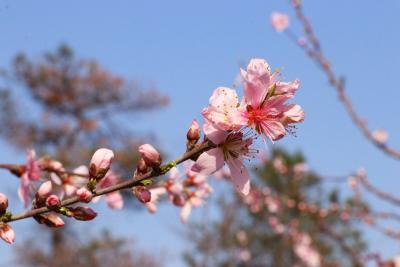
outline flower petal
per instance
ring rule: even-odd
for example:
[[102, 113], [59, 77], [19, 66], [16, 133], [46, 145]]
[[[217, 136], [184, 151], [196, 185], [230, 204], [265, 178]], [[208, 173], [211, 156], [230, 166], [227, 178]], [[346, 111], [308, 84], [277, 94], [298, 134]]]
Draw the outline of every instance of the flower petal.
[[241, 160], [238, 158], [237, 159], [233, 159], [228, 161], [228, 165], [231, 172], [232, 181], [238, 191], [244, 195], [248, 195], [248, 194], [250, 190], [250, 177], [246, 168], [243, 164]]
[[224, 157], [222, 149], [218, 148], [214, 148], [201, 154], [194, 165], [192, 167], [192, 171], [201, 173], [201, 174], [205, 175], [209, 175], [213, 173], [224, 166]]

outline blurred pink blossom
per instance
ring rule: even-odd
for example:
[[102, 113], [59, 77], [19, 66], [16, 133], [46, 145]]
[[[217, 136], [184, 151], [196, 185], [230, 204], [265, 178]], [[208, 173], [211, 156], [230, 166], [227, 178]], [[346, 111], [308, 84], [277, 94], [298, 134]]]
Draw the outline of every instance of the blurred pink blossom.
[[273, 12], [270, 19], [271, 20], [271, 24], [276, 31], [278, 32], [282, 32], [288, 28], [289, 24], [289, 16], [286, 14], [285, 13]]

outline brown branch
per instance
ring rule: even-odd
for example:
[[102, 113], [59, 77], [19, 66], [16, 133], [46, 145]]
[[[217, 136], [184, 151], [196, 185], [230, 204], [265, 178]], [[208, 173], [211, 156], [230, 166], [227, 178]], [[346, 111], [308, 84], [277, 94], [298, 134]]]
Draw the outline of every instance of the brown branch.
[[[157, 177], [163, 175], [169, 171], [173, 167], [197, 155], [210, 149], [215, 146], [211, 142], [206, 142], [185, 153], [179, 157], [172, 161], [160, 167], [160, 170], [153, 170], [144, 175], [137, 177], [131, 179], [109, 187], [98, 190], [93, 194], [93, 197], [99, 196], [124, 189], [131, 188], [142, 184], [143, 181], [148, 179]], [[34, 209], [17, 214], [8, 219], [4, 218], [2, 222], [10, 222], [20, 220], [52, 211], [45, 207], [40, 208]], [[63, 207], [74, 204], [80, 202], [78, 195], [70, 198], [66, 199], [61, 202], [61, 207]]]
[[394, 196], [386, 192], [384, 192], [380, 190], [371, 184], [369, 182], [364, 176], [357, 176], [360, 182], [367, 191], [375, 195], [381, 199], [383, 199], [395, 205], [396, 205], [400, 206], [400, 198]]
[[295, 38], [293, 38], [293, 33], [289, 31], [287, 33], [290, 39], [294, 41], [297, 44], [313, 59], [326, 75], [331, 85], [336, 91], [341, 102], [344, 105], [345, 109], [355, 125], [361, 131], [365, 138], [386, 154], [396, 159], [400, 160], [400, 151], [397, 150], [380, 141], [375, 139], [372, 132], [368, 128], [365, 121], [356, 112], [350, 99], [345, 92], [345, 86], [342, 78], [336, 75], [332, 69], [328, 59], [324, 55], [317, 37], [313, 30], [311, 23], [304, 14], [302, 8], [302, 6], [299, 2], [293, 5], [297, 18], [302, 25], [307, 39], [311, 46], [299, 45]]

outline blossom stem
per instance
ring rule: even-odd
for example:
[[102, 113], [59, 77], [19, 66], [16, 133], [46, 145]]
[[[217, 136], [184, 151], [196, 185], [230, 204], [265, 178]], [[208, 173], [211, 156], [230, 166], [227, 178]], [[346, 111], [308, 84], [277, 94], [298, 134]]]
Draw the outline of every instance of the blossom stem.
[[[214, 147], [216, 147], [210, 142], [206, 142], [197, 146], [193, 149], [183, 154], [174, 160], [169, 162], [157, 170], [153, 170], [143, 175], [135, 177], [131, 179], [112, 186], [97, 190], [93, 195], [93, 197], [99, 196], [124, 189], [135, 187], [141, 185], [143, 181], [148, 179], [157, 177], [163, 175], [171, 169], [167, 166], [174, 166], [179, 164], [189, 159], [195, 155], [206, 151]], [[9, 218], [3, 218], [3, 222], [10, 222], [24, 219], [52, 211], [46, 207], [42, 207], [27, 211], [14, 215]], [[66, 199], [61, 202], [61, 207], [63, 207], [77, 203], [81, 202], [78, 196], [76, 196]]]

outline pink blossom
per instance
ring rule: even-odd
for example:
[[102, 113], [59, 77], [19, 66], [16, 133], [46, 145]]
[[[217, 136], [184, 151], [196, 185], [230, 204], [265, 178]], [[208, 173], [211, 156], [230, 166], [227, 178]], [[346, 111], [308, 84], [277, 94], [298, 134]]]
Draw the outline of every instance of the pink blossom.
[[249, 175], [245, 167], [242, 162], [243, 158], [249, 157], [255, 151], [250, 148], [250, 146], [253, 142], [253, 137], [245, 137], [242, 132], [230, 132], [222, 131], [216, 128], [207, 120], [204, 126], [204, 131], [206, 135], [217, 147], [202, 153], [192, 168], [193, 171], [198, 172], [204, 175], [210, 175], [223, 167], [225, 162], [227, 163], [231, 173], [232, 182], [233, 182], [237, 190], [243, 194], [247, 195], [249, 193], [250, 187]]
[[286, 101], [292, 98], [299, 86], [299, 82], [297, 80], [293, 82], [282, 82], [278, 80], [279, 72], [271, 73], [269, 65], [265, 60], [259, 59], [252, 59], [249, 64], [246, 71], [242, 69], [241, 72], [244, 79], [244, 100], [242, 101], [240, 109], [243, 110], [243, 115], [247, 120], [247, 125], [257, 131], [257, 133], [266, 135], [272, 141], [278, 140], [284, 136], [288, 130], [290, 131], [292, 123], [297, 123], [303, 121], [304, 117], [304, 112], [300, 106], [292, 104], [288, 105]]
[[150, 189], [151, 197], [151, 198], [150, 202], [145, 203], [145, 205], [149, 212], [154, 213], [155, 213], [157, 209], [157, 205], [160, 197], [168, 192], [167, 191], [164, 187], [158, 187]]
[[[109, 208], [114, 209], [121, 209], [123, 206], [123, 199], [121, 193], [118, 191], [116, 191], [105, 195], [106, 201]], [[108, 171], [105, 177], [101, 180], [99, 182], [97, 185], [97, 189], [100, 189], [109, 187], [118, 184], [120, 181], [120, 179], [112, 170]], [[94, 202], [98, 201], [101, 197], [95, 197]]]
[[278, 32], [283, 32], [289, 25], [289, 17], [288, 15], [283, 13], [273, 12], [271, 15], [271, 23], [274, 29]]
[[161, 162], [161, 157], [159, 153], [152, 145], [148, 144], [144, 144], [139, 147], [139, 152], [141, 155], [147, 166], [153, 167], [157, 167], [160, 166]]
[[305, 234], [298, 234], [298, 235], [295, 239], [295, 246], [294, 250], [297, 256], [305, 263], [307, 267], [319, 267], [321, 263], [321, 259], [319, 254], [311, 245], [311, 239], [309, 235]]
[[373, 139], [377, 142], [381, 144], [383, 144], [387, 142], [389, 136], [388, 132], [384, 129], [376, 129], [372, 134]]
[[1, 222], [0, 225], [0, 238], [4, 240], [5, 242], [9, 244], [13, 244], [15, 239], [15, 233], [11, 227], [7, 224]]
[[75, 175], [71, 175], [60, 177], [55, 173], [51, 173], [51, 179], [53, 183], [53, 190], [55, 194], [62, 198], [71, 196], [75, 194], [77, 189], [82, 187], [86, 185], [88, 181], [88, 177], [83, 177], [89, 175], [89, 171], [87, 167], [82, 165], [72, 170]]
[[40, 167], [38, 161], [35, 160], [35, 155], [36, 155], [34, 150], [29, 150], [28, 153], [27, 158], [27, 162], [25, 165], [24, 171], [20, 179], [20, 186], [18, 190], [18, 195], [20, 199], [23, 203], [25, 207], [27, 207], [34, 193], [34, 186], [33, 182], [38, 180], [40, 177]]
[[247, 120], [241, 115], [242, 113], [238, 108], [239, 104], [239, 100], [237, 94], [235, 90], [224, 87], [220, 87], [215, 90], [210, 98], [208, 107], [203, 109], [202, 115], [216, 127], [221, 130], [227, 131], [230, 130], [239, 130], [241, 126], [246, 124]]

